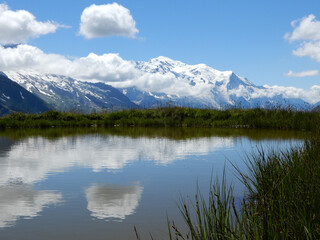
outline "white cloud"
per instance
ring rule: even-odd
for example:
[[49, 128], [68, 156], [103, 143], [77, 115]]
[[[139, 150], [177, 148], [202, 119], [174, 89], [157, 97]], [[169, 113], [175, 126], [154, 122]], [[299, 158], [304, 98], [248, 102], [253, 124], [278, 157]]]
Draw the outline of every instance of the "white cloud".
[[277, 86], [277, 85], [273, 86], [269, 86], [265, 85], [266, 89], [261, 89], [256, 91], [252, 94], [252, 98], [266, 97], [270, 97], [270, 98], [274, 97], [278, 95], [282, 95], [285, 98], [300, 98], [307, 102], [311, 103], [312, 104], [316, 103], [320, 101], [320, 86], [314, 85], [316, 86], [312, 86], [309, 90], [305, 90], [300, 88], [290, 87]]
[[316, 18], [312, 13], [308, 16], [294, 21], [293, 20], [291, 24], [294, 29], [292, 33], [287, 33], [285, 34], [285, 38], [290, 41], [305, 40], [311, 40], [315, 41], [316, 40], [320, 40], [320, 21], [316, 20]]
[[14, 11], [10, 10], [7, 4], [3, 3], [4, 4], [0, 4], [0, 44], [17, 44], [26, 42], [30, 38], [35, 38], [45, 34], [54, 33], [60, 25], [50, 21], [44, 22], [37, 21], [34, 15], [29, 12], [24, 10], [20, 10]]
[[38, 48], [30, 45], [18, 45], [17, 47], [11, 48], [7, 48], [0, 46], [0, 69], [3, 71], [9, 71], [32, 70], [42, 73], [46, 73], [59, 74], [69, 76], [83, 80], [89, 80], [106, 81], [110, 82], [115, 81], [124, 81], [128, 79], [135, 79], [138, 72], [135, 68], [133, 62], [124, 60], [117, 54], [109, 53], [111, 54], [104, 54], [100, 56], [92, 53], [86, 57], [78, 58], [71, 60], [61, 55], [55, 54], [47, 54]]
[[141, 71], [136, 68], [135, 62], [122, 59], [118, 54], [113, 53], [98, 55], [91, 53], [86, 57], [76, 58], [71, 60], [61, 55], [55, 54], [47, 54], [38, 48], [30, 45], [23, 44], [13, 48], [7, 48], [0, 46], [0, 71], [10, 71], [33, 70], [42, 73], [60, 74], [72, 77], [80, 80], [91, 81], [102, 81], [111, 84], [115, 87], [130, 87], [135, 86], [142, 90], [150, 90], [155, 91], [167, 88], [174, 84], [176, 85], [175, 91], [182, 92], [186, 89], [184, 83], [178, 81], [174, 82], [175, 78], [173, 74], [163, 74], [148, 73]]
[[12, 70], [31, 69], [42, 72], [44, 71], [48, 73], [58, 73], [63, 72], [67, 69], [71, 62], [71, 61], [60, 55], [54, 54], [47, 54], [38, 48], [33, 46], [23, 44], [13, 48], [6, 48], [0, 45], [0, 69], [4, 71], [8, 70]]
[[294, 56], [302, 57], [306, 56], [311, 58], [317, 61], [318, 62], [320, 62], [320, 41], [315, 41], [317, 42], [306, 42], [302, 44], [302, 46], [292, 52]]
[[[122, 59], [119, 55], [114, 53], [99, 55], [92, 53], [85, 57], [70, 59], [58, 54], [48, 54], [36, 47], [24, 44], [13, 48], [7, 48], [0, 46], [0, 71], [34, 71], [45, 74], [60, 74], [80, 80], [89, 81], [97, 81], [104, 82], [118, 88], [135, 87], [143, 91], [160, 92], [174, 96], [175, 95], [182, 97], [186, 96], [191, 98], [200, 99], [205, 104], [213, 104], [214, 98], [211, 92], [213, 84], [204, 83], [204, 81], [218, 82], [222, 82], [229, 78], [231, 72], [222, 72], [216, 71], [214, 76], [210, 71], [208, 74], [205, 72], [195, 76], [193, 73], [194, 66], [184, 64], [173, 69], [173, 72], [167, 71], [161, 72], [158, 65], [151, 63], [144, 63], [147, 68], [152, 67], [152, 69], [139, 69], [135, 62]], [[289, 91], [287, 87], [283, 89], [284, 96], [293, 97], [299, 95], [304, 100], [310, 103], [320, 100], [320, 96], [319, 92], [312, 90], [306, 90], [294, 88]], [[267, 90], [255, 88], [249, 92], [245, 89], [241, 89], [235, 90], [239, 96], [253, 96], [254, 94], [263, 96], [272, 95], [272, 89]], [[289, 72], [288, 75], [311, 75], [317, 72], [307, 71], [300, 73]], [[223, 87], [219, 93], [220, 98], [226, 97], [229, 95], [223, 91]], [[190, 78], [198, 82], [196, 86], [190, 86]], [[320, 44], [319, 46], [319, 57], [320, 55]], [[292, 95], [287, 94], [292, 92]], [[175, 74], [179, 75], [178, 78]]]
[[292, 33], [286, 33], [284, 37], [290, 42], [297, 41], [301, 42], [300, 47], [292, 51], [293, 55], [300, 57], [310, 57], [320, 63], [320, 23], [313, 14], [309, 15], [300, 19], [294, 20], [291, 24], [294, 29], [293, 29]]
[[298, 72], [293, 72], [291, 69], [289, 72], [284, 74], [285, 76], [290, 77], [300, 78], [301, 77], [308, 77], [315, 76], [319, 75], [319, 71], [317, 70], [313, 70]]
[[111, 82], [122, 81], [128, 79], [134, 79], [138, 73], [133, 62], [124, 60], [117, 54], [108, 54], [98, 55], [91, 53], [86, 57], [76, 59], [72, 62], [70, 62], [70, 67], [67, 71], [67, 75], [76, 76], [77, 78], [89, 80], [92, 79], [97, 80], [101, 80]]
[[250, 89], [246, 88], [242, 86], [229, 92], [231, 94], [233, 94], [238, 97], [243, 97], [247, 99], [264, 98], [271, 98], [279, 96], [281, 96], [286, 99], [290, 99], [295, 98], [300, 99], [311, 104], [314, 104], [320, 101], [320, 86], [316, 85], [313, 86], [308, 90], [292, 87], [277, 86], [277, 85], [272, 86], [264, 85], [263, 88], [255, 88], [251, 93]]
[[134, 38], [139, 31], [136, 27], [136, 24], [128, 9], [116, 3], [111, 3], [113, 4], [97, 5], [94, 4], [84, 9], [84, 10], [81, 16], [80, 30], [80, 34], [89, 39], [94, 38], [114, 36], [122, 36]]

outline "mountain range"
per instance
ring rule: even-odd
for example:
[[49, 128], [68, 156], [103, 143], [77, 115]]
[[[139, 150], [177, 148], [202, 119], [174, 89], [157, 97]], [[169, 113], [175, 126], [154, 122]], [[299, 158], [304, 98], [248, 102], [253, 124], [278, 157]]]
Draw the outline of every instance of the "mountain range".
[[66, 112], [80, 112], [89, 113], [105, 111], [113, 111], [131, 108], [137, 108], [138, 106], [131, 101], [118, 90], [109, 85], [100, 82], [95, 83], [79, 81], [69, 77], [52, 74], [42, 74], [30, 71], [23, 71], [15, 72], [11, 71], [4, 74], [28, 91], [47, 103], [47, 104], [50, 109]]
[[11, 80], [4, 74], [0, 74], [0, 115], [4, 115], [17, 112], [40, 113], [49, 110], [49, 106], [45, 102], [35, 95], [31, 93], [21, 86], [15, 82]]
[[192, 107], [223, 109], [232, 107], [251, 108], [257, 107], [266, 108], [271, 108], [280, 107], [284, 108], [291, 107], [298, 109], [310, 110], [314, 105], [320, 105], [320, 88], [318, 91], [318, 103], [311, 104], [302, 98], [288, 95], [286, 90], [293, 90], [290, 88], [276, 88], [265, 86], [257, 86], [245, 78], [239, 76], [231, 71], [218, 71], [204, 64], [190, 65], [164, 57], [159, 57], [146, 62], [137, 62], [135, 67], [139, 70], [150, 75], [157, 75], [163, 79], [167, 79], [170, 85], [159, 90], [151, 91], [146, 90], [140, 91], [135, 87], [124, 89], [121, 91], [131, 100], [139, 105], [147, 108], [162, 105], [174, 105]]
[[240, 76], [231, 71], [218, 71], [204, 64], [190, 65], [164, 57], [158, 57], [146, 62], [134, 62], [134, 69], [139, 72], [139, 76], [149, 81], [149, 85], [140, 85], [138, 80], [132, 79], [136, 84], [121, 87], [113, 82], [86, 81], [66, 76], [36, 72], [32, 70], [14, 71], [6, 71], [0, 74], [0, 114], [5, 114], [16, 111], [29, 112], [41, 112], [51, 109], [61, 111], [72, 111], [90, 113], [94, 112], [111, 111], [134, 108], [150, 108], [162, 106], [178, 106], [221, 109], [237, 107], [246, 108], [258, 107], [262, 108], [289, 107], [299, 110], [310, 110], [320, 105], [320, 87], [313, 89], [311, 93], [293, 88], [261, 86], [257, 86], [247, 79]]

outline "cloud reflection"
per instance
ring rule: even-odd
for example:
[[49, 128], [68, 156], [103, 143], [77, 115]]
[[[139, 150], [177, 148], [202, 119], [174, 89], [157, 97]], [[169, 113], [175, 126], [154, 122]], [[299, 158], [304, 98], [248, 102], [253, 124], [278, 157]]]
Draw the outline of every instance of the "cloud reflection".
[[124, 220], [128, 216], [134, 213], [136, 208], [138, 207], [142, 192], [144, 188], [138, 185], [127, 186], [113, 185], [94, 185], [90, 187], [85, 191], [88, 204], [87, 208], [91, 212], [91, 216], [98, 219], [113, 220], [111, 219]]
[[54, 141], [39, 137], [31, 137], [15, 144], [11, 148], [5, 155], [0, 155], [0, 185], [4, 185], [12, 180], [18, 180], [25, 184], [31, 184], [35, 182], [44, 180], [49, 174], [65, 172], [72, 167], [84, 167], [93, 169], [96, 172], [104, 170], [115, 171], [120, 170], [128, 164], [132, 164], [137, 161], [152, 161], [156, 164], [163, 165], [169, 164], [176, 160], [184, 158], [189, 155], [204, 155], [217, 150], [225, 148], [231, 148], [234, 144], [234, 139], [230, 137], [226, 138], [217, 137], [180, 140], [173, 140], [162, 138], [149, 138], [143, 137], [134, 139], [129, 137], [108, 136], [94, 135], [88, 135], [76, 137], [63, 137]]
[[22, 185], [10, 185], [5, 187], [0, 187], [0, 228], [13, 226], [18, 219], [23, 218], [27, 218], [29, 219], [38, 216], [43, 209], [45, 207], [59, 203], [62, 201], [62, 194], [54, 191], [40, 191], [34, 190], [28, 186]]
[[[50, 191], [41, 191], [32, 189], [32, 184], [44, 180], [51, 174], [66, 172], [73, 167], [85, 167], [97, 172], [102, 170], [117, 171], [130, 164], [140, 161], [151, 161], [155, 164], [166, 165], [190, 155], [204, 155], [219, 149], [233, 147], [233, 138], [223, 138], [217, 137], [182, 140], [174, 140], [163, 138], [151, 138], [145, 137], [135, 138], [105, 135], [87, 135], [74, 137], [63, 137], [56, 140], [50, 140], [40, 137], [32, 137], [17, 141], [7, 140], [1, 137], [0, 147], [0, 228], [12, 226], [21, 218], [32, 218], [39, 215], [44, 207], [62, 202], [62, 193]], [[123, 220], [129, 215], [133, 214], [139, 203], [143, 189], [140, 184], [129, 186], [107, 185], [91, 185], [85, 192], [88, 203], [87, 207], [93, 217], [100, 219], [112, 219]]]

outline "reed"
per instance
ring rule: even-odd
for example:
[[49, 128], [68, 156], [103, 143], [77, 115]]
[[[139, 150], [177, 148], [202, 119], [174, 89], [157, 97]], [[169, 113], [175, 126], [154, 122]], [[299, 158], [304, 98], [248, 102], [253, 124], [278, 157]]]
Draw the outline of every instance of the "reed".
[[306, 140], [303, 145], [292, 147], [288, 150], [279, 152], [273, 151], [266, 153], [263, 149], [259, 149], [258, 153], [248, 156], [246, 162], [248, 170], [243, 172], [235, 165], [236, 175], [245, 187], [245, 191], [242, 197], [238, 198], [233, 195], [233, 186], [228, 184], [224, 173], [221, 180], [216, 179], [211, 185], [207, 200], [198, 190], [193, 201], [182, 198], [178, 206], [186, 225], [178, 226], [172, 221], [168, 219], [168, 239], [182, 240], [189, 239], [195, 240], [248, 239], [266, 240], [271, 239], [320, 239], [320, 136], [319, 125], [311, 137]]
[[180, 211], [184, 219], [188, 232], [184, 234], [174, 223], [170, 222], [169, 239], [192, 239], [196, 240], [223, 239], [320, 239], [320, 143], [319, 138], [315, 137], [305, 142], [303, 146], [292, 148], [286, 151], [266, 153], [261, 149], [259, 153], [248, 158], [247, 164], [249, 172], [244, 174], [236, 167], [239, 178], [244, 185], [246, 190], [242, 199], [236, 199], [233, 195], [232, 186], [226, 184], [225, 174], [220, 183], [217, 179], [211, 188], [207, 202], [201, 194], [197, 193], [192, 203], [182, 200], [179, 206]]

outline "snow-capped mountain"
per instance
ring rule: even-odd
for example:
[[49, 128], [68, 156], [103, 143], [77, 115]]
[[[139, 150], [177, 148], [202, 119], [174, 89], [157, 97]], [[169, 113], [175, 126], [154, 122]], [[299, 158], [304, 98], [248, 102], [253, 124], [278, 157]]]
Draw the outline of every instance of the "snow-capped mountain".
[[[105, 69], [105, 82], [101, 79], [92, 79], [94, 82], [87, 78], [83, 79], [79, 75], [77, 79], [67, 76], [41, 73], [29, 70], [13, 71], [5, 71], [4, 74], [30, 92], [42, 99], [53, 109], [61, 111], [74, 111], [89, 112], [135, 108], [147, 108], [163, 106], [178, 106], [221, 109], [233, 107], [250, 108], [254, 107], [269, 108], [280, 107], [285, 108], [289, 106], [292, 108], [310, 110], [320, 102], [320, 86], [314, 86], [308, 91], [291, 87], [270, 86], [257, 86], [247, 79], [240, 76], [231, 71], [218, 71], [204, 64], [190, 65], [164, 57], [158, 57], [146, 62], [141, 61], [135, 62], [122, 60], [117, 61], [121, 66], [125, 65], [128, 72], [116, 75], [114, 71], [109, 74], [112, 69], [121, 69], [118, 67]], [[98, 70], [104, 69], [102, 64]]]
[[15, 82], [10, 80], [5, 74], [0, 72], [0, 115], [4, 115], [15, 112], [41, 113], [41, 112], [49, 110], [47, 104], [42, 100], [36, 96], [25, 89]]
[[72, 78], [60, 75], [46, 74], [41, 74], [36, 72], [22, 71], [16, 72], [12, 71], [8, 71], [4, 73], [11, 79], [23, 87], [27, 90], [40, 98], [48, 104], [51, 109], [62, 111], [77, 111], [86, 113], [106, 111], [133, 108], [138, 107], [118, 90], [104, 83], [93, 83], [78, 81]]
[[286, 89], [279, 90], [272, 87], [257, 86], [245, 78], [241, 77], [230, 71], [218, 71], [204, 64], [190, 65], [164, 57], [160, 57], [149, 60], [149, 62], [137, 62], [135, 67], [143, 73], [152, 78], [163, 80], [167, 85], [163, 84], [162, 88], [154, 91], [132, 87], [122, 89], [122, 92], [133, 102], [143, 107], [151, 107], [171, 105], [207, 108], [216, 108], [221, 109], [229, 107], [241, 107], [245, 108], [260, 107], [265, 108], [290, 106], [299, 109], [310, 109], [312, 105], [300, 98], [290, 96], [286, 93]]

